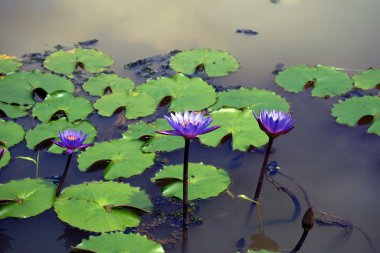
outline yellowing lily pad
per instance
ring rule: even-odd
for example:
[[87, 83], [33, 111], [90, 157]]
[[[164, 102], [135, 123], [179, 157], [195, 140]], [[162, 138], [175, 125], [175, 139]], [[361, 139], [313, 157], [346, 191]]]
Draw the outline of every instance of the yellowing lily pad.
[[128, 93], [132, 92], [135, 86], [134, 82], [128, 78], [122, 78], [115, 74], [101, 74], [97, 76], [90, 78], [87, 82], [83, 84], [83, 89], [93, 96], [102, 96], [106, 94], [106, 91], [110, 91], [112, 93], [120, 93], [118, 92]]
[[19, 69], [22, 65], [21, 60], [18, 58], [13, 56], [9, 56], [5, 54], [1, 54], [0, 57], [0, 76], [2, 75], [6, 75]]

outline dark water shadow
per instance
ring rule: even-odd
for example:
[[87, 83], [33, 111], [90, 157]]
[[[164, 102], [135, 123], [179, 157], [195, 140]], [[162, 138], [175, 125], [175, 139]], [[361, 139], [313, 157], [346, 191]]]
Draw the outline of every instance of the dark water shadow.
[[9, 236], [6, 232], [8, 230], [4, 229], [0, 229], [0, 252], [6, 252], [12, 249], [11, 242], [12, 240], [13, 242], [13, 238]]

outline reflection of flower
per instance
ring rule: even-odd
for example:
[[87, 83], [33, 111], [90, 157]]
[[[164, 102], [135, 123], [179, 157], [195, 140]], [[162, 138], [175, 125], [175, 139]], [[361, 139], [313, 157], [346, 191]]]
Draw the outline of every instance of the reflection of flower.
[[59, 146], [68, 149], [65, 151], [69, 154], [72, 154], [75, 150], [76, 149], [83, 149], [87, 147], [92, 145], [92, 143], [90, 144], [83, 144], [83, 143], [89, 134], [86, 134], [82, 136], [82, 131], [77, 132], [76, 130], [65, 130], [63, 133], [59, 131], [58, 133], [60, 141], [52, 140], [53, 143]]
[[170, 117], [166, 116], [165, 117], [168, 122], [173, 128], [175, 130], [165, 130], [155, 131], [158, 133], [167, 135], [182, 136], [186, 139], [193, 139], [200, 135], [210, 132], [219, 128], [221, 126], [215, 126], [207, 127], [213, 122], [211, 117], [204, 118], [202, 113], [198, 112], [190, 112], [186, 111], [183, 115], [177, 112], [174, 114], [172, 113]]
[[6, 151], [6, 149], [4, 148], [0, 148], [0, 161], [4, 155]]
[[292, 130], [294, 127], [295, 119], [293, 119], [291, 114], [281, 111], [277, 112], [274, 110], [271, 111], [265, 110], [260, 112], [258, 117], [253, 111], [253, 113], [260, 127], [269, 137], [274, 138], [280, 135], [285, 134]]

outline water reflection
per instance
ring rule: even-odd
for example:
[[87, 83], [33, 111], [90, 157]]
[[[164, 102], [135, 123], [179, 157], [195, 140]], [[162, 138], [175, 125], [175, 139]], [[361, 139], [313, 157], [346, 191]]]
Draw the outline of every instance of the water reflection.
[[6, 234], [7, 229], [0, 229], [0, 252], [7, 252], [7, 251], [12, 249], [11, 245], [11, 241], [13, 241], [13, 238]]
[[64, 230], [63, 231], [62, 235], [59, 236], [56, 240], [56, 241], [65, 240], [64, 245], [67, 250], [72, 248], [74, 246], [78, 245], [84, 238], [88, 238], [92, 233], [77, 229], [77, 228], [66, 226]]

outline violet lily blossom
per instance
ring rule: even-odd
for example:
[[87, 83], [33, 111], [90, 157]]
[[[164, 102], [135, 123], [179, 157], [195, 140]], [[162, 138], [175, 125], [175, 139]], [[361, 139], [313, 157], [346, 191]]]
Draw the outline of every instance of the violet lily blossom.
[[90, 144], [83, 144], [88, 135], [89, 134], [82, 135], [82, 131], [70, 130], [65, 130], [63, 133], [59, 131], [58, 133], [60, 141], [52, 140], [53, 143], [61, 147], [66, 148], [66, 153], [71, 154], [77, 149], [83, 149], [87, 147], [92, 145], [92, 143]]
[[186, 139], [193, 139], [200, 135], [205, 134], [217, 129], [221, 126], [214, 126], [208, 127], [213, 122], [211, 117], [204, 118], [204, 115], [200, 112], [197, 113], [185, 111], [183, 115], [177, 111], [174, 115], [172, 112], [170, 116], [164, 116], [168, 122], [174, 130], [160, 130], [155, 132], [166, 135], [178, 136], [182, 136]]
[[258, 122], [259, 126], [269, 137], [274, 138], [279, 136], [280, 135], [285, 134], [292, 130], [294, 127], [295, 120], [290, 113], [288, 113], [281, 111], [278, 112], [274, 110], [269, 111], [267, 110], [263, 110], [265, 111], [260, 111], [259, 116], [257, 116], [254, 111], [253, 113], [255, 117]]

